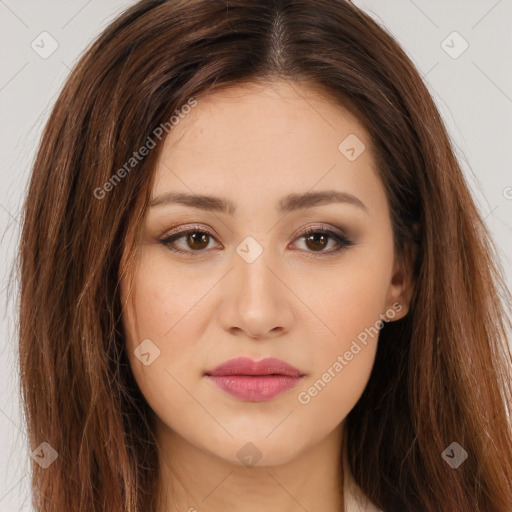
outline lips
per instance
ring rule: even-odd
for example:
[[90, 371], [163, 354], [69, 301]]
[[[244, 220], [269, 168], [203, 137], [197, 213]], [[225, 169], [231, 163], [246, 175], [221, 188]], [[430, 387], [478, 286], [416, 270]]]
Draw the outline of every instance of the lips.
[[206, 372], [206, 375], [219, 376], [241, 375], [252, 376], [275, 375], [282, 375], [290, 377], [298, 377], [303, 375], [298, 369], [281, 360], [274, 358], [268, 358], [258, 361], [243, 357], [239, 357], [225, 362], [214, 369]]
[[258, 361], [242, 357], [227, 361], [213, 369], [205, 372], [205, 376], [225, 392], [245, 401], [262, 401], [269, 400], [282, 393], [294, 387], [305, 375], [300, 370], [281, 360], [274, 358], [268, 358]]

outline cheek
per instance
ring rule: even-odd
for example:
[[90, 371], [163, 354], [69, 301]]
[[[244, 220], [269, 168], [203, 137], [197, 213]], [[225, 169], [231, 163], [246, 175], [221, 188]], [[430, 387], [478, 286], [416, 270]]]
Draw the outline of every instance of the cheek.
[[[367, 329], [375, 325], [385, 311], [391, 277], [392, 265], [392, 255], [380, 252], [380, 256], [376, 258], [377, 250], [374, 256], [361, 253], [355, 254], [340, 267], [327, 269], [323, 274], [315, 274], [309, 281], [302, 281], [302, 290], [297, 293], [307, 297], [307, 303], [313, 313], [321, 322], [315, 322], [316, 327], [321, 327], [323, 342], [318, 347], [325, 346], [325, 352], [332, 356], [332, 352], [338, 352], [348, 350], [351, 342]], [[320, 331], [316, 331], [318, 340]], [[365, 338], [363, 333], [359, 338]]]
[[[200, 303], [205, 293], [211, 285], [211, 277], [188, 273], [167, 259], [164, 254], [152, 254], [156, 251], [148, 250], [146, 255], [141, 258], [136, 274], [134, 295], [133, 302], [127, 315], [133, 324], [136, 320], [139, 337], [153, 337], [161, 343], [167, 344], [177, 337], [177, 333], [186, 336], [197, 324], [196, 306]], [[136, 319], [133, 317], [136, 310]]]
[[[132, 295], [123, 312], [123, 324], [126, 335], [126, 349], [133, 375], [139, 387], [152, 409], [158, 411], [165, 410], [171, 417], [186, 410], [191, 402], [180, 385], [199, 374], [198, 361], [194, 361], [195, 347], [194, 340], [199, 339], [202, 326], [199, 315], [206, 315], [201, 308], [201, 299], [210, 284], [211, 278], [205, 283], [182, 272], [177, 272], [173, 266], [159, 258], [142, 256], [136, 271]], [[122, 297], [126, 300], [127, 291], [122, 285]]]
[[324, 278], [317, 276], [315, 280], [305, 284], [302, 293], [308, 292], [308, 305], [321, 321], [309, 323], [308, 339], [314, 340], [315, 350], [311, 351], [313, 374], [309, 376], [299, 391], [298, 402], [310, 409], [312, 414], [325, 414], [327, 409], [334, 405], [335, 412], [330, 412], [333, 422], [341, 420], [353, 407], [361, 395], [369, 379], [373, 365], [381, 326], [381, 315], [385, 312], [388, 290], [392, 268], [392, 250], [387, 246], [388, 251], [384, 250], [358, 255], [336, 270], [330, 269]]

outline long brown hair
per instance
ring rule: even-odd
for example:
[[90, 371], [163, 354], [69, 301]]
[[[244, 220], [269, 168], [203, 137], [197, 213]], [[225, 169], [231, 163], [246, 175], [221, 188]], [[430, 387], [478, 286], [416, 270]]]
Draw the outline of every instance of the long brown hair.
[[[25, 205], [19, 257], [20, 287], [19, 349], [22, 397], [31, 449], [46, 441], [59, 455], [47, 469], [32, 462], [33, 503], [38, 511], [154, 511], [158, 456], [150, 409], [135, 383], [125, 354], [119, 290], [123, 248], [131, 232], [139, 233], [148, 203], [161, 141], [142, 158], [139, 150], [189, 101], [229, 85], [277, 79], [314, 86], [355, 113], [373, 140], [377, 166], [389, 200], [396, 251], [402, 257], [411, 243], [417, 246], [414, 274], [415, 286], [410, 311], [401, 321], [386, 323], [381, 331], [373, 373], [361, 398], [346, 419], [348, 459], [356, 482], [375, 504], [385, 511], [508, 511], [512, 510], [511, 356], [508, 342], [510, 294], [504, 282], [495, 247], [472, 198], [435, 105], [417, 70], [390, 34], [347, 0], [142, 0], [122, 14], [93, 43], [70, 74], [44, 130], [32, 172]], [[456, 470], [443, 460], [442, 452], [455, 441], [469, 454]], [[130, 241], [130, 255], [136, 254], [137, 236]]]

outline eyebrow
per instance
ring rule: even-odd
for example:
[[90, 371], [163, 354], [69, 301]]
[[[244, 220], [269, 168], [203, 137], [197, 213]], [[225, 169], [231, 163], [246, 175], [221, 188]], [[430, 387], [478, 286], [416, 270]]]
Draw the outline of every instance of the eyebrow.
[[[350, 193], [333, 190], [309, 192], [299, 194], [290, 194], [282, 198], [278, 204], [278, 212], [285, 213], [314, 207], [331, 203], [343, 203], [355, 206], [361, 209], [367, 214], [369, 214], [368, 209], [362, 201]], [[236, 211], [236, 205], [230, 200], [218, 197], [203, 195], [190, 194], [175, 192], [166, 192], [152, 199], [149, 206], [153, 207], [166, 204], [179, 204], [204, 210], [234, 215]]]

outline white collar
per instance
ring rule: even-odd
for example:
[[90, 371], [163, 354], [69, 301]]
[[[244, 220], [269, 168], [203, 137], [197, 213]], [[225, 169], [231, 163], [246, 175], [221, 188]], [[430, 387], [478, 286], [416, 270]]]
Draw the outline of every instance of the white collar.
[[383, 512], [372, 503], [357, 484], [354, 479], [349, 467], [347, 454], [347, 450], [343, 448], [343, 470], [344, 492], [345, 512]]

